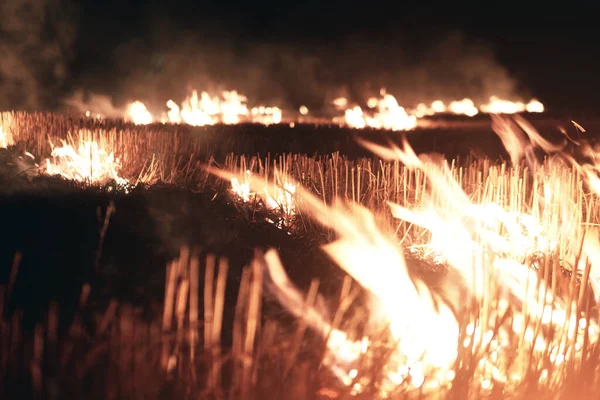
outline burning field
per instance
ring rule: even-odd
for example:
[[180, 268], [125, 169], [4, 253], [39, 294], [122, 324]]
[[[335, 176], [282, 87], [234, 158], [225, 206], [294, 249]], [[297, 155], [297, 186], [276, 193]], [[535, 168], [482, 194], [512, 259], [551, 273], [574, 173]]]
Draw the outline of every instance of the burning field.
[[115, 120], [89, 110], [84, 118], [45, 113], [5, 112], [0, 117], [1, 216], [5, 233], [0, 250], [3, 264], [0, 285], [0, 391], [8, 398], [340, 398], [588, 398], [600, 388], [598, 304], [600, 300], [599, 176], [593, 121], [559, 121], [543, 116], [543, 104], [492, 101], [476, 107], [473, 102], [437, 103], [405, 109], [383, 91], [364, 108], [339, 98], [333, 104], [341, 116], [312, 116], [306, 107], [291, 115], [277, 107], [249, 107], [236, 91], [217, 98], [194, 92], [180, 105], [170, 100], [165, 117], [151, 113], [141, 101], [130, 104]]

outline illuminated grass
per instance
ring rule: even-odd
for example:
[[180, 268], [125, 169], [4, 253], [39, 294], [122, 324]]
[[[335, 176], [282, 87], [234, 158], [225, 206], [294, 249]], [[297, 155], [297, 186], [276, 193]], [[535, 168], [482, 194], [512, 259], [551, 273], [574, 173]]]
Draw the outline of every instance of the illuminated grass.
[[[484, 254], [466, 255], [484, 267], [483, 294], [453, 305], [457, 311], [459, 338], [453, 376], [440, 383], [438, 396], [506, 398], [510, 397], [557, 398], [568, 395], [585, 397], [599, 388], [597, 333], [596, 305], [590, 286], [591, 261], [581, 258], [585, 238], [599, 224], [600, 210], [588, 174], [565, 158], [547, 158], [539, 165], [496, 163], [489, 160], [468, 160], [462, 163], [432, 159], [430, 165], [443, 166], [470, 202], [477, 205], [491, 205], [519, 216], [531, 216], [541, 230], [534, 243], [502, 255], [490, 246]], [[324, 343], [307, 336], [313, 326], [300, 319], [297, 330], [287, 329], [279, 322], [261, 314], [266, 261], [260, 253], [241, 277], [231, 349], [223, 348], [220, 343], [226, 262], [209, 257], [204, 264], [183, 248], [181, 256], [168, 267], [162, 324], [138, 320], [131, 309], [110, 307], [100, 319], [98, 339], [105, 347], [81, 346], [80, 362], [94, 364], [94, 352], [110, 355], [112, 365], [104, 389], [129, 398], [153, 397], [168, 385], [182, 398], [211, 393], [217, 396], [262, 398], [276, 392], [311, 399], [317, 392], [329, 397], [351, 392], [360, 381], [360, 395], [370, 398], [381, 395], [393, 343], [385, 332], [372, 336], [375, 344], [357, 364], [349, 385], [326, 368], [332, 364], [318, 365], [329, 355]], [[217, 163], [225, 169], [241, 176], [248, 174], [279, 186], [293, 181], [323, 204], [324, 219], [314, 218], [314, 205], [306, 205], [307, 198], [296, 194], [297, 210], [294, 222], [286, 226], [293, 233], [308, 235], [325, 230], [332, 240], [340, 235], [334, 223], [323, 223], [332, 206], [339, 203], [360, 203], [373, 213], [381, 233], [428, 263], [452, 264], [432, 242], [432, 229], [396, 219], [389, 210], [388, 201], [419, 212], [434, 209], [443, 215], [455, 213], [456, 197], [452, 191], [443, 191], [422, 168], [409, 168], [399, 161], [382, 161], [374, 157], [351, 160], [339, 154], [312, 157], [296, 153], [275, 157], [232, 155]], [[86, 138], [96, 141], [122, 157], [124, 177], [136, 179], [149, 170], [161, 181], [191, 185], [200, 188], [228, 186], [200, 168], [209, 160], [194, 156], [203, 146], [180, 133], [127, 126], [123, 129], [85, 131]], [[51, 317], [45, 328], [40, 324], [29, 344], [20, 336], [18, 314], [11, 323], [2, 324], [2, 354], [7, 354], [5, 372], [13, 362], [31, 366], [32, 389], [39, 392], [47, 390], [43, 377], [49, 372], [50, 353], [65, 356], [64, 348], [79, 347], [83, 340], [76, 322], [68, 335], [58, 340]], [[50, 154], [45, 132], [32, 127], [49, 126], [52, 133], [69, 131], [50, 116], [15, 114], [3, 117], [17, 143], [22, 142], [39, 157]], [[499, 257], [526, 265], [538, 281], [521, 297], [519, 302], [504, 304], [503, 283], [495, 281], [488, 270], [490, 257]], [[370, 310], [351, 295], [359, 285], [349, 279], [337, 302], [341, 311], [331, 324], [351, 333], [359, 341], [363, 332], [355, 326]], [[408, 380], [385, 392], [391, 396], [420, 396]], [[302, 301], [307, 310], [315, 306], [319, 297], [317, 280]], [[63, 369], [63, 384], [75, 384], [77, 379]], [[509, 226], [498, 226], [493, 232], [506, 236]], [[32, 344], [34, 351], [24, 356], [19, 350]], [[204, 289], [197, 284], [200, 272], [206, 277]], [[500, 355], [493, 342], [505, 340]], [[4, 290], [6, 299], [11, 291], [10, 282]], [[552, 240], [552, 244], [538, 242], [540, 237]], [[455, 238], [450, 235], [442, 238], [451, 244]], [[549, 294], [553, 300], [547, 305], [543, 299]], [[569, 334], [574, 318], [576, 334]], [[515, 323], [522, 324], [520, 332], [513, 329]], [[536, 348], [537, 338], [543, 339], [541, 348]], [[547, 322], [546, 304], [552, 318]], [[522, 239], [533, 237], [525, 232]], [[542, 313], [535, 313], [542, 303]], [[563, 313], [554, 317], [553, 310]]]

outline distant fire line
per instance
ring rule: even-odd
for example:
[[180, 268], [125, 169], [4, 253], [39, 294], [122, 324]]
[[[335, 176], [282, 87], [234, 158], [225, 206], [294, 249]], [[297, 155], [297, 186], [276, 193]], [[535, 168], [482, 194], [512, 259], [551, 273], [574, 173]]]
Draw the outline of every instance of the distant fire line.
[[[124, 112], [124, 119], [135, 124], [143, 125], [157, 122], [201, 126], [221, 124], [256, 123], [265, 125], [287, 123], [292, 127], [297, 123], [323, 121], [312, 114], [308, 107], [301, 105], [297, 111], [287, 111], [284, 119], [283, 107], [262, 105], [249, 107], [247, 97], [236, 91], [224, 91], [217, 95], [210, 95], [207, 91], [199, 92], [195, 90], [179, 104], [169, 99], [165, 104], [167, 110], [160, 115], [153, 115], [142, 101], [135, 101], [129, 104]], [[476, 106], [473, 100], [467, 98], [446, 103], [438, 99], [429, 104], [421, 103], [412, 108], [402, 107], [396, 98], [382, 89], [379, 97], [372, 97], [367, 100], [366, 107], [351, 103], [346, 97], [338, 97], [330, 103], [339, 115], [328, 119], [331, 122], [357, 129], [368, 128], [401, 131], [411, 130], [417, 127], [417, 120], [438, 114], [448, 114], [472, 117], [481, 113], [490, 114], [542, 113], [546, 109], [540, 101], [533, 99], [528, 102], [506, 100], [492, 95], [487, 103]], [[88, 111], [85, 116], [103, 118], [101, 114]]]

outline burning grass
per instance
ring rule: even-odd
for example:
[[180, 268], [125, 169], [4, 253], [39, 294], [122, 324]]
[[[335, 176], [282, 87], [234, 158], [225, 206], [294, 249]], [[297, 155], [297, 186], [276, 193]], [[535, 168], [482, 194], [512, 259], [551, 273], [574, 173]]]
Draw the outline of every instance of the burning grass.
[[[375, 330], [362, 336], [355, 331], [334, 328], [324, 315], [315, 310], [309, 312], [297, 301], [299, 294], [285, 282], [276, 289], [283, 303], [327, 340], [330, 367], [353, 392], [387, 396], [400, 392], [427, 395], [443, 392], [461, 397], [500, 394], [520, 397], [531, 390], [545, 397], [553, 390], [561, 390], [570, 377], [589, 373], [588, 368], [595, 363], [598, 334], [596, 311], [598, 294], [590, 257], [597, 247], [596, 194], [590, 191], [596, 178], [592, 172], [582, 175], [572, 158], [553, 160], [532, 168], [498, 166], [489, 170], [486, 180], [465, 182], [461, 169], [450, 168], [444, 161], [416, 156], [409, 147], [392, 150], [367, 144], [376, 152], [387, 158], [400, 159], [409, 171], [420, 171], [424, 180], [416, 183], [415, 203], [405, 200], [405, 207], [389, 202], [393, 216], [410, 224], [402, 234], [401, 244], [410, 250], [425, 249], [423, 254], [433, 262], [443, 263], [461, 277], [448, 284], [460, 287], [467, 296], [453, 299], [454, 312], [447, 308], [448, 302], [408, 273], [403, 255], [394, 242], [394, 237], [380, 232], [371, 212], [359, 207], [352, 210], [323, 206], [320, 199], [301, 191], [300, 198], [308, 214], [336, 233], [338, 239], [323, 249], [372, 295], [368, 314], [383, 314], [378, 328], [388, 333], [381, 340]], [[282, 275], [280, 263], [271, 255], [268, 264], [272, 274]], [[464, 182], [480, 191], [467, 195], [463, 189]], [[540, 140], [521, 122], [521, 126], [533, 140]], [[516, 135], [509, 124], [501, 134]], [[385, 358], [372, 361], [382, 351]], [[410, 309], [404, 309], [401, 304], [411, 304]], [[583, 274], [583, 285], [576, 277]]]
[[[280, 107], [260, 105], [250, 108], [247, 103], [247, 97], [234, 90], [224, 91], [217, 95], [211, 95], [204, 90], [200, 95], [193, 89], [180, 106], [173, 99], [166, 102], [166, 110], [159, 116], [153, 116], [144, 103], [136, 100], [128, 105], [122, 115], [126, 119], [136, 124], [145, 125], [157, 121], [196, 126], [214, 125], [219, 123], [231, 125], [247, 122], [269, 125], [284, 121], [292, 126], [298, 123], [312, 123], [328, 121], [358, 129], [370, 128], [397, 131], [409, 131], [418, 127], [421, 118], [438, 114], [472, 117], [481, 112], [491, 114], [544, 113], [544, 105], [537, 100], [533, 99], [526, 103], [520, 101], [514, 102], [494, 96], [490, 97], [488, 103], [477, 106], [468, 98], [446, 104], [440, 100], [435, 100], [430, 104], [420, 103], [411, 108], [406, 108], [398, 104], [398, 100], [382, 87], [379, 97], [369, 97], [363, 105], [349, 104], [348, 98], [342, 97], [334, 99], [331, 104], [341, 115], [331, 117], [330, 113], [321, 111], [320, 116], [312, 115], [306, 106], [301, 106], [295, 112], [284, 111]], [[90, 111], [90, 107], [82, 102], [75, 102], [76, 107], [89, 118], [93, 113], [95, 118], [103, 118], [100, 110]], [[119, 112], [110, 106], [110, 112]]]
[[[148, 143], [128, 138], [117, 130], [99, 134], [107, 149], [122, 158], [125, 179], [141, 175], [140, 164], [151, 159], [160, 179], [188, 171], [186, 181], [205, 191], [217, 188], [217, 196], [236, 195], [249, 224], [264, 223], [293, 241], [298, 238], [319, 237], [325, 253], [347, 275], [337, 295], [319, 288], [319, 273], [308, 275], [315, 280], [300, 290], [287, 278], [291, 266], [273, 250], [256, 254], [241, 272], [231, 329], [231, 347], [221, 345], [227, 305], [224, 284], [236, 263], [208, 257], [202, 267], [200, 259], [185, 247], [167, 269], [161, 324], [143, 322], [125, 309], [120, 320], [111, 307], [102, 318], [113, 332], [104, 354], [130, 358], [114, 361], [114, 381], [105, 381], [105, 390], [115, 389], [127, 397], [152, 396], [167, 387], [182, 397], [209, 394], [219, 397], [265, 397], [338, 398], [350, 395], [358, 397], [557, 398], [569, 395], [590, 396], [598, 387], [598, 303], [600, 299], [598, 275], [598, 179], [592, 142], [563, 136], [561, 141], [548, 142], [523, 120], [495, 117], [493, 126], [507, 150], [512, 163], [486, 160], [446, 161], [442, 156], [417, 155], [406, 141], [400, 146], [361, 142], [378, 157], [350, 159], [338, 154], [318, 156], [295, 154], [268, 157], [236, 155], [207, 160], [190, 157], [187, 164], [173, 162], [173, 154], [195, 154], [182, 133], [180, 142], [148, 129]], [[33, 390], [45, 390], [39, 375], [44, 371], [43, 327], [34, 331], [34, 354], [29, 356]], [[294, 330], [264, 309], [274, 298], [297, 319]], [[18, 320], [1, 334], [9, 352]], [[135, 348], [137, 330], [144, 332], [148, 352]], [[10, 130], [17, 142], [32, 140], [14, 130]], [[131, 154], [140, 156], [135, 167], [126, 165]], [[152, 361], [134, 359], [139, 353], [152, 355]], [[65, 343], [79, 342], [71, 334], [64, 336]], [[157, 386], [143, 388], [150, 376]], [[198, 276], [204, 275], [203, 291]], [[143, 376], [131, 378], [139, 370]]]

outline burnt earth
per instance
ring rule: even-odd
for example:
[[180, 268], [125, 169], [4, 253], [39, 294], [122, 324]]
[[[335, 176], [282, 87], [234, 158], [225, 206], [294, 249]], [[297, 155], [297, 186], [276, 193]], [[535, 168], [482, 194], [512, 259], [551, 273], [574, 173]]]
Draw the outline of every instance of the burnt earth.
[[[247, 213], [230, 194], [211, 191], [194, 193], [185, 189], [163, 186], [134, 189], [130, 194], [80, 186], [58, 178], [39, 177], [25, 183], [23, 177], [13, 178], [18, 184], [13, 183], [9, 194], [0, 192], [0, 217], [4, 233], [0, 245], [0, 285], [7, 283], [12, 261], [17, 252], [22, 255], [15, 286], [10, 298], [9, 311], [19, 309], [23, 311], [25, 327], [30, 327], [44, 316], [50, 301], [57, 301], [61, 307], [61, 322], [68, 324], [84, 282], [92, 286], [91, 306], [103, 311], [109, 299], [113, 298], [142, 307], [150, 319], [159, 314], [164, 292], [166, 264], [178, 256], [180, 247], [185, 245], [199, 250], [201, 257], [209, 253], [229, 258], [230, 268], [227, 289], [228, 295], [226, 317], [232, 316], [242, 268], [250, 262], [256, 249], [276, 248], [292, 279], [302, 287], [307, 287], [314, 276], [322, 278], [321, 291], [336, 293], [343, 273], [319, 250], [317, 242], [292, 236], [267, 222], [260, 213]], [[96, 255], [105, 213], [112, 201], [115, 209], [106, 232], [99, 264], [95, 265]], [[7, 182], [6, 178], [0, 175], [0, 181]]]

